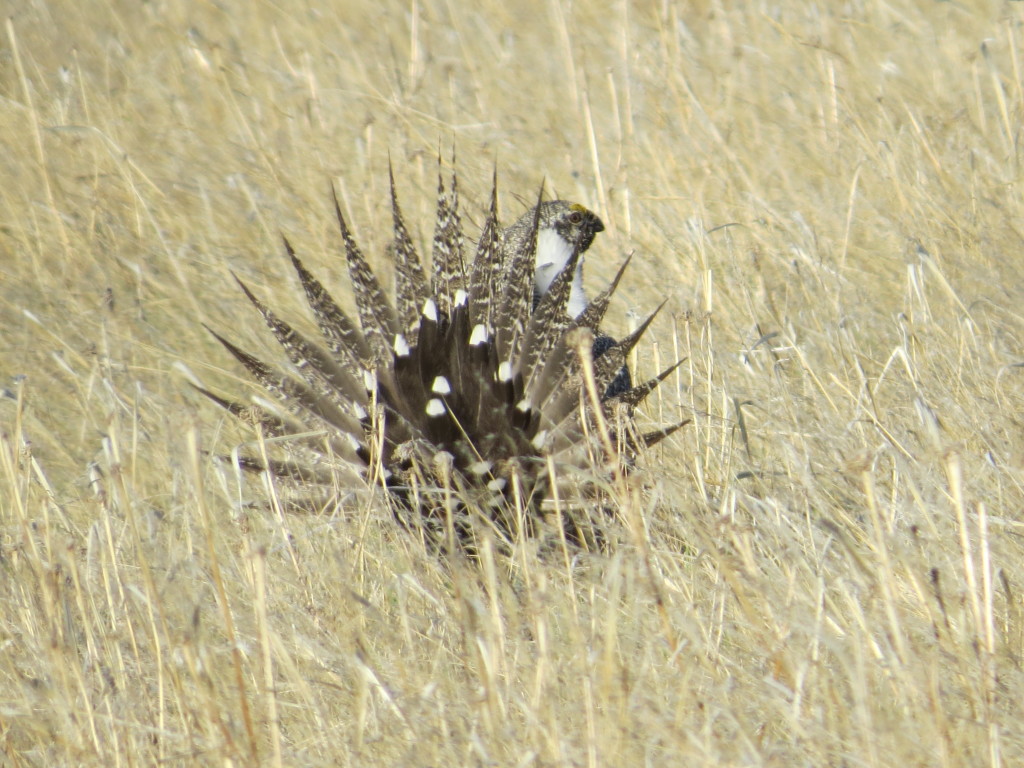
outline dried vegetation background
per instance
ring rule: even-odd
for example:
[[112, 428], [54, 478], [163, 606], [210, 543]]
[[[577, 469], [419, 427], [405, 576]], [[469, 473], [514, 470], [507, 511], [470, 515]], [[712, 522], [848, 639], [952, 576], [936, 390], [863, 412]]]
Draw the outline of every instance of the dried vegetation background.
[[[325, 3], [31, 2], [6, 7], [0, 52], [0, 756], [2, 765], [1010, 766], [1024, 763], [1022, 430], [1024, 345], [1020, 128], [1024, 104], [1022, 2], [495, 2]], [[599, 553], [545, 550], [522, 540], [510, 557], [485, 550], [477, 564], [436, 558], [393, 522], [381, 501], [360, 493], [324, 510], [281, 512], [276, 489], [222, 470], [207, 455], [232, 451], [247, 434], [186, 386], [189, 374], [229, 394], [250, 392], [242, 371], [201, 327], [205, 322], [271, 358], [272, 342], [230, 276], [232, 269], [289, 317], [305, 319], [279, 234], [342, 296], [345, 272], [328, 206], [332, 180], [367, 252], [386, 270], [388, 155], [394, 163], [407, 218], [425, 243], [431, 232], [437, 146], [456, 144], [466, 216], [479, 226], [493, 166], [498, 168], [505, 222], [519, 215], [545, 178], [550, 192], [594, 207], [609, 225], [588, 255], [588, 283], [595, 292], [631, 250], [637, 252], [608, 320], [617, 333], [666, 297], [669, 301], [634, 363], [644, 377], [683, 355], [689, 359], [640, 417], [646, 425], [690, 417], [694, 422], [646, 457]]]

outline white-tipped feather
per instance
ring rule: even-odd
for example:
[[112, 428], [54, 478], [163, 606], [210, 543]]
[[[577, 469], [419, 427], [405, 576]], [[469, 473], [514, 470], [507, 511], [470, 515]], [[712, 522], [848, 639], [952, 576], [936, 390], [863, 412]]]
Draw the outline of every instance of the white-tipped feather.
[[487, 342], [489, 337], [487, 329], [483, 324], [478, 324], [474, 326], [468, 343], [472, 346], [478, 346]]
[[396, 356], [401, 357], [407, 357], [410, 352], [410, 348], [403, 334], [397, 334], [395, 337], [393, 346]]
[[433, 299], [427, 299], [424, 303], [422, 311], [423, 316], [434, 322], [438, 322], [438, 312], [437, 305]]

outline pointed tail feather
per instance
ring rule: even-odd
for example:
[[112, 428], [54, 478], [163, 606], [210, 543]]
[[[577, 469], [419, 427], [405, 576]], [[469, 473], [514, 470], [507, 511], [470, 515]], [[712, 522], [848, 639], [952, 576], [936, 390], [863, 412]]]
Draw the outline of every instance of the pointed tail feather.
[[633, 387], [618, 395], [614, 398], [632, 407], [636, 406], [643, 402], [665, 379], [679, 368], [688, 358], [683, 358], [656, 376], [637, 386]]
[[581, 315], [576, 318], [575, 325], [579, 327], [587, 327], [596, 331], [604, 317], [610, 302], [610, 298], [614, 294], [625, 271], [634, 256], [631, 252], [620, 267], [611, 284], [594, 299], [590, 302]]
[[401, 328], [407, 331], [413, 327], [419, 316], [419, 311], [429, 292], [421, 261], [406, 227], [398, 201], [393, 172], [389, 159], [389, 175], [394, 233], [393, 252], [395, 264], [396, 298], [397, 311]]
[[293, 266], [298, 276], [317, 324], [331, 352], [338, 356], [342, 365], [354, 376], [361, 375], [364, 365], [371, 360], [371, 351], [363, 335], [343, 311], [324, 287], [305, 267], [298, 258], [289, 242], [285, 239], [284, 244]]
[[241, 421], [251, 425], [258, 425], [268, 436], [277, 437], [291, 434], [302, 429], [300, 422], [281, 418], [256, 405], [248, 405], [224, 398], [202, 387], [191, 384], [194, 389], [228, 412]]
[[463, 234], [459, 209], [457, 178], [455, 170], [455, 151], [452, 147], [452, 174], [450, 195], [446, 195], [441, 170], [441, 157], [438, 151], [438, 188], [437, 209], [432, 254], [433, 293], [437, 301], [439, 310], [443, 316], [449, 314], [457, 292], [461, 290], [468, 290], [468, 276], [464, 258]]
[[594, 373], [599, 392], [605, 392], [608, 387], [618, 374], [621, 368], [625, 365], [626, 357], [646, 331], [655, 318], [667, 302], [662, 302], [641, 324], [637, 329], [611, 346], [594, 361]]
[[257, 425], [267, 436], [277, 438], [288, 438], [290, 442], [298, 442], [306, 448], [318, 454], [324, 451], [325, 441], [332, 451], [349, 461], [354, 460], [365, 462], [366, 456], [353, 443], [351, 439], [339, 439], [330, 433], [310, 434], [307, 425], [295, 419], [285, 419], [255, 404], [247, 405], [223, 398], [204, 388], [192, 384], [196, 390], [241, 421], [251, 426]]
[[482, 324], [493, 332], [493, 319], [494, 305], [496, 297], [493, 288], [494, 273], [500, 273], [502, 266], [501, 245], [497, 213], [497, 177], [495, 169], [488, 212], [481, 233], [471, 272], [469, 294], [472, 324]]
[[686, 419], [668, 427], [646, 433], [640, 437], [645, 448], [652, 448], [666, 438], [670, 436], [679, 429], [693, 421], [690, 419]]
[[366, 406], [366, 395], [362, 382], [357, 380], [325, 352], [280, 318], [256, 297], [244, 282], [234, 275], [240, 287], [259, 312], [293, 364], [312, 387], [344, 408], [346, 404], [362, 407]]
[[275, 395], [289, 411], [294, 416], [301, 419], [304, 415], [311, 415], [323, 422], [358, 439], [364, 434], [360, 420], [346, 413], [336, 405], [317, 393], [308, 385], [284, 373], [277, 371], [257, 358], [247, 353], [211, 329], [207, 330], [255, 377], [264, 388]]
[[[502, 259], [502, 269], [491, 273], [492, 295], [499, 293], [499, 281], [504, 281], [504, 287], [500, 292], [493, 324], [499, 359], [512, 362], [514, 344], [524, 331], [532, 308], [536, 253], [540, 220], [540, 207], [543, 197], [543, 184], [539, 191], [529, 234], [513, 253], [504, 253]], [[503, 243], [503, 249], [509, 244]]]
[[[221, 460], [239, 467], [244, 471], [254, 474], [258, 474], [267, 471], [276, 477], [303, 484], [312, 484], [324, 486], [329, 486], [340, 481], [344, 482], [346, 478], [338, 478], [338, 467], [325, 468], [313, 467], [305, 463], [289, 460], [269, 459], [265, 461], [261, 458], [240, 454], [235, 456], [218, 456]], [[349, 471], [350, 481], [358, 481], [361, 475], [357, 472]]]
[[343, 239], [350, 278], [354, 291], [361, 326], [375, 363], [379, 365], [386, 365], [390, 355], [390, 341], [401, 329], [395, 311], [354, 239], [342, 214], [336, 192], [332, 186], [332, 194], [336, 216]]

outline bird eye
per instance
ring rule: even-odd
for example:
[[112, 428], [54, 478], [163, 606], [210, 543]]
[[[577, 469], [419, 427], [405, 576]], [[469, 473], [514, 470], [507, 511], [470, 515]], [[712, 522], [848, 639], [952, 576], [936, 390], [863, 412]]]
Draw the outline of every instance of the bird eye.
[[569, 221], [573, 224], [578, 224], [582, 222], [583, 216], [581, 212], [577, 211], [572, 211], [569, 216]]

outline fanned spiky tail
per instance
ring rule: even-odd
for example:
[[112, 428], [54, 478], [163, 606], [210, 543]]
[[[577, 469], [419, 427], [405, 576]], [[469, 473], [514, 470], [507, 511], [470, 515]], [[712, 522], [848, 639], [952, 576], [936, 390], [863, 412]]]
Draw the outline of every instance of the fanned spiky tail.
[[[351, 320], [285, 242], [285, 246], [327, 347], [323, 349], [277, 316], [239, 279], [239, 283], [285, 351], [298, 377], [275, 370], [213, 331], [217, 339], [282, 405], [283, 416], [257, 406], [244, 406], [205, 390], [198, 390], [230, 412], [274, 436], [297, 435], [304, 453], [325, 450], [358, 470], [367, 483], [381, 477], [404, 521], [424, 521], [430, 529], [470, 535], [476, 521], [510, 537], [527, 525], [549, 488], [548, 463], [561, 461], [588, 430], [582, 421], [591, 405], [583, 393], [577, 328], [597, 329], [622, 274], [574, 320], [566, 312], [572, 277], [581, 254], [579, 246], [535, 307], [531, 279], [537, 245], [537, 214], [528, 238], [515, 252], [504, 253], [497, 217], [496, 184], [472, 265], [463, 262], [464, 240], [454, 171], [446, 193], [439, 160], [438, 202], [430, 271], [426, 270], [405, 224], [390, 175], [397, 303], [391, 303], [355, 241], [334, 193], [334, 203], [357, 310], [358, 323]], [[617, 343], [605, 336], [588, 363], [604, 407], [629, 420], [633, 411], [677, 366], [638, 386], [612, 387], [630, 351], [648, 327], [657, 310], [635, 332]], [[265, 462], [250, 456], [241, 459], [242, 468], [266, 470], [307, 483], [323, 481], [323, 465], [305, 473], [293, 457]], [[641, 436], [629, 428], [620, 431], [618, 443], [632, 454], [670, 434], [679, 425]]]

